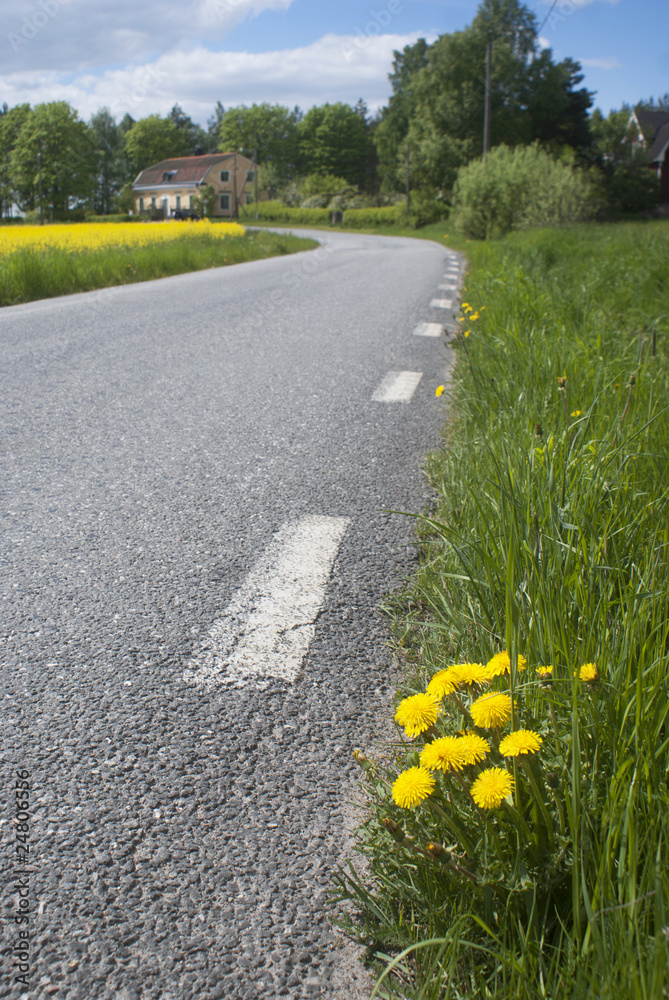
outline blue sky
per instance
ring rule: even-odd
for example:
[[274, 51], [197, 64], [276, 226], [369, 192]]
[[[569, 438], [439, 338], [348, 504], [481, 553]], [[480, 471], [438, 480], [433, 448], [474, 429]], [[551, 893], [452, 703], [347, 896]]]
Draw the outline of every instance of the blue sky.
[[[354, 104], [361, 96], [372, 111], [386, 103], [390, 90], [387, 79], [393, 51], [422, 37], [432, 40], [444, 33], [460, 30], [473, 20], [478, 0], [178, 0], [2, 0], [0, 15], [0, 104], [67, 99], [85, 119], [102, 106], [108, 106], [119, 119], [127, 110], [136, 118], [152, 113], [166, 113], [176, 101], [198, 122], [204, 124], [218, 99], [225, 107], [262, 101], [302, 107], [338, 100]], [[556, 0], [533, 0], [528, 4], [543, 25], [540, 38], [558, 60], [569, 56], [582, 63], [586, 88], [596, 92], [595, 104], [604, 111], [669, 91], [669, 0]]]

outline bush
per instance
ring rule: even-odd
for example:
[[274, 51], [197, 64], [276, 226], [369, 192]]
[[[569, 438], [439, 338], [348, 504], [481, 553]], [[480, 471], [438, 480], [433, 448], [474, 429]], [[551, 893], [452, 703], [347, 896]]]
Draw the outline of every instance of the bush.
[[438, 199], [432, 191], [419, 190], [411, 193], [410, 222], [414, 229], [442, 220], [449, 215], [449, 209], [445, 202]]
[[371, 228], [377, 226], [400, 225], [406, 221], [406, 209], [404, 204], [399, 204], [394, 206], [376, 207], [356, 209], [350, 209], [344, 212], [343, 225], [346, 228]]
[[459, 169], [454, 189], [453, 202], [454, 223], [459, 232], [471, 238], [482, 239], [503, 235], [512, 230], [561, 225], [587, 219], [596, 212], [597, 202], [592, 184], [585, 175], [564, 162], [553, 158], [535, 143], [531, 146], [509, 148], [503, 145], [495, 148], [483, 159], [476, 160]]
[[637, 213], [654, 208], [660, 201], [660, 182], [654, 171], [650, 169], [646, 161], [633, 159], [627, 162], [614, 164], [603, 163], [601, 167], [601, 197], [612, 214], [616, 215], [631, 213]]
[[[331, 213], [327, 208], [292, 208], [279, 201], [258, 202], [258, 219], [267, 222], [276, 222], [296, 224], [330, 225]], [[255, 205], [247, 207], [252, 209], [255, 215]]]

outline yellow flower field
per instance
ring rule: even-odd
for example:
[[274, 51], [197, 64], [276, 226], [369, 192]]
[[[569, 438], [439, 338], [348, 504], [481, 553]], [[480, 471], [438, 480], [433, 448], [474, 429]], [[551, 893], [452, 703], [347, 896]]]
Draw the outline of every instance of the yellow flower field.
[[163, 222], [126, 224], [89, 223], [35, 226], [14, 226], [0, 227], [0, 259], [20, 249], [66, 249], [74, 252], [123, 247], [137, 247], [174, 242], [192, 235], [211, 237], [219, 239], [245, 235], [245, 228], [236, 222], [212, 224], [209, 220], [202, 220], [196, 223], [169, 223]]

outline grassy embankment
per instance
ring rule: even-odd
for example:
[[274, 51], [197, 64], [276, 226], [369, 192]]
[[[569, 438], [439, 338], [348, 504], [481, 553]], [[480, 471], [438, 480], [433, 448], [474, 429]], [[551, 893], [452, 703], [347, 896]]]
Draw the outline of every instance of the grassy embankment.
[[282, 234], [262, 232], [245, 232], [243, 226], [203, 223], [166, 223], [135, 225], [76, 224], [38, 227], [3, 227], [0, 231], [0, 305], [8, 305], [117, 285], [137, 282], [306, 250], [317, 246], [316, 242]]
[[[341, 898], [355, 901], [361, 917], [350, 929], [367, 946], [384, 978], [374, 995], [409, 998], [658, 1000], [669, 986], [669, 222], [581, 226], [529, 232], [486, 243], [447, 242], [465, 249], [469, 265], [453, 377], [445, 392], [448, 404], [444, 447], [426, 461], [435, 506], [417, 522], [423, 550], [422, 565], [405, 592], [389, 603], [397, 649], [407, 666], [396, 741], [383, 760], [369, 761], [359, 754], [369, 808], [358, 848], [368, 858], [368, 877], [361, 881], [352, 870], [341, 878]], [[416, 234], [442, 239], [448, 223]], [[441, 674], [425, 692], [435, 674], [462, 663], [471, 667]]]

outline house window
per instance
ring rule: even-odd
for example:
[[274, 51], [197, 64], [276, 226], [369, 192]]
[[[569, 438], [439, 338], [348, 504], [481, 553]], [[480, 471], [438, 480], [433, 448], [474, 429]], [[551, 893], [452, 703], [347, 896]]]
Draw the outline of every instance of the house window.
[[156, 208], [156, 198], [157, 197], [153, 196], [151, 198], [151, 208], [154, 209]]
[[220, 194], [220, 209], [224, 211], [230, 211], [230, 195], [226, 194]]
[[175, 209], [180, 211], [181, 207], [181, 195], [176, 194], [175, 199]]
[[255, 177], [255, 173], [253, 170], [249, 170], [248, 172], [247, 170], [247, 181], [250, 182], [254, 181]]
[[195, 200], [196, 196], [190, 194], [189, 199], [189, 208], [192, 209], [195, 207]]
[[144, 198], [140, 196], [139, 199], [138, 205], [138, 209], [140, 213], [144, 211]]
[[229, 183], [230, 179], [230, 171], [226, 170], [222, 170], [220, 173], [220, 179], [221, 183]]

